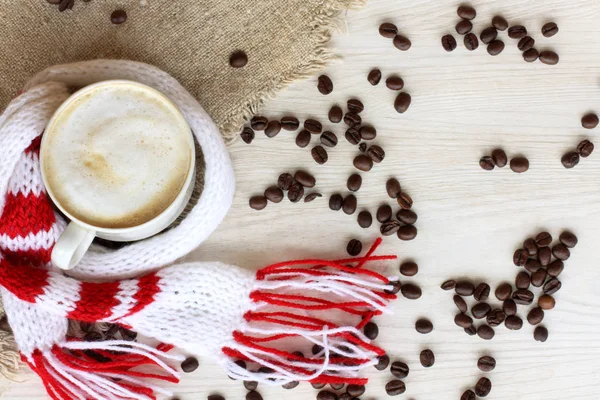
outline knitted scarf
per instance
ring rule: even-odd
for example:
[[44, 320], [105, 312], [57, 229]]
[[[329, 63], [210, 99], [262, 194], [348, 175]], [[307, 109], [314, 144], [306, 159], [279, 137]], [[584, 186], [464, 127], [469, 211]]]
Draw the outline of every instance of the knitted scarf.
[[[278, 385], [301, 380], [317, 383], [367, 383], [358, 373], [359, 369], [375, 364], [384, 351], [372, 343], [360, 330], [374, 316], [387, 312], [387, 305], [395, 297], [389, 278], [364, 268], [367, 262], [390, 260], [396, 257], [372, 255], [381, 241], [377, 241], [364, 257], [331, 261], [316, 259], [283, 262], [265, 267], [254, 273], [237, 267], [216, 262], [169, 265], [198, 245], [216, 228], [229, 207], [233, 193], [233, 174], [228, 155], [217, 129], [194, 99], [169, 75], [148, 65], [123, 61], [94, 61], [52, 68], [35, 77], [0, 117], [0, 194], [0, 289], [8, 318], [23, 360], [38, 374], [52, 399], [155, 399], [157, 394], [170, 395], [169, 391], [152, 381], [178, 382], [179, 376], [174, 364], [183, 360], [184, 356], [170, 351], [175, 347], [187, 353], [214, 359], [234, 378]], [[53, 208], [41, 180], [39, 162], [40, 135], [51, 114], [68, 96], [67, 84], [77, 87], [100, 80], [117, 78], [136, 80], [162, 91], [176, 103], [190, 124], [203, 152], [205, 167], [203, 191], [195, 206], [178, 226], [153, 238], [115, 250], [94, 246], [69, 277], [52, 266], [50, 254], [66, 223]], [[110, 322], [132, 329], [153, 340], [154, 345], [120, 340], [86, 342], [67, 337], [68, 319], [89, 322]], [[295, 337], [295, 346], [321, 345], [322, 350], [314, 356], [295, 355], [284, 343]], [[261, 367], [268, 367], [270, 372], [256, 372]], [[243, 368], [239, 360], [246, 362], [251, 368]], [[90, 350], [103, 358], [90, 356]]]

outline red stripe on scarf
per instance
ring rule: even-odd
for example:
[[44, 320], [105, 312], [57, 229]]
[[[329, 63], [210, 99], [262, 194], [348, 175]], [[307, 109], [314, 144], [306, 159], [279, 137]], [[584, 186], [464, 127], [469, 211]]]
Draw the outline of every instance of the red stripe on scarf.
[[112, 312], [112, 308], [121, 303], [120, 300], [115, 297], [119, 291], [119, 282], [97, 283], [82, 282], [80, 290], [80, 299], [76, 304], [76, 308], [67, 315], [67, 318], [88, 322], [94, 322], [103, 320], [110, 316]]
[[18, 236], [24, 238], [31, 234], [35, 234], [41, 231], [49, 231], [55, 222], [55, 216], [50, 202], [44, 192], [38, 196], [31, 192], [27, 196], [22, 193], [13, 194], [9, 192], [6, 195], [6, 200], [3, 212], [0, 218], [0, 234], [7, 234], [10, 238], [14, 238]]
[[47, 284], [48, 272], [45, 270], [27, 265], [12, 264], [5, 260], [0, 260], [0, 285], [1, 285], [20, 299], [34, 304], [37, 296], [44, 293], [44, 288]]
[[137, 302], [135, 306], [131, 308], [130, 312], [121, 318], [124, 318], [139, 312], [154, 301], [154, 296], [160, 292], [160, 288], [158, 284], [160, 279], [155, 273], [151, 273], [151, 274], [141, 277], [138, 282], [138, 290], [133, 297]]

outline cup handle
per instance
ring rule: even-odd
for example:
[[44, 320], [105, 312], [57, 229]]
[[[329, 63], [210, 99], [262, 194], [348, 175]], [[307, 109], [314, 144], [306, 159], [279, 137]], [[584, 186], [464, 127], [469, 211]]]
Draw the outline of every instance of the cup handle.
[[58, 267], [64, 270], [69, 270], [75, 267], [83, 257], [90, 246], [96, 234], [94, 231], [88, 230], [71, 222], [68, 225], [59, 238], [52, 251], [51, 258], [52, 262]]

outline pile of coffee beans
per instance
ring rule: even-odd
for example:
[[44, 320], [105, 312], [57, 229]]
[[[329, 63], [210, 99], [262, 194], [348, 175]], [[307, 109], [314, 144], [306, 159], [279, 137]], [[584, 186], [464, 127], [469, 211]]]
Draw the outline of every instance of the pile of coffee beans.
[[398, 34], [398, 29], [396, 25], [392, 23], [384, 23], [380, 25], [379, 30], [380, 35], [386, 38], [393, 39], [393, 45], [398, 49], [402, 51], [407, 51], [411, 46], [411, 42], [406, 36]]
[[[480, 159], [479, 164], [482, 169], [489, 171], [493, 170], [496, 167], [500, 168], [504, 167], [508, 163], [508, 159], [506, 153], [503, 149], [498, 148], [492, 151], [491, 156], [484, 156]], [[521, 173], [526, 172], [529, 168], [529, 162], [527, 158], [520, 156], [514, 157], [510, 160], [510, 168], [513, 172], [517, 173]]]
[[305, 196], [305, 189], [310, 189], [314, 188], [316, 184], [316, 179], [310, 173], [300, 170], [293, 175], [289, 173], [282, 173], [279, 177], [276, 185], [270, 186], [265, 190], [263, 195], [252, 196], [249, 200], [249, 204], [252, 209], [257, 210], [262, 210], [267, 206], [268, 202], [279, 203], [284, 199], [284, 192], [287, 192], [287, 199], [293, 203], [298, 203], [304, 196], [304, 203], [310, 202], [323, 195], [317, 192], [313, 192]]

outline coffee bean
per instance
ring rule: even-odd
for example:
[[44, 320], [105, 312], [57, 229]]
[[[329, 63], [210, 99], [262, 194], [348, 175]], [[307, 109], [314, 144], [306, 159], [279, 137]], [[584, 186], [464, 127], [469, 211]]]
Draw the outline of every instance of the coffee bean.
[[534, 296], [532, 292], [526, 289], [519, 289], [514, 292], [513, 291], [512, 297], [515, 302], [516, 303], [522, 305], [530, 305], [533, 301]]
[[351, 256], [357, 256], [362, 250], [362, 242], [356, 239], [353, 239], [348, 242], [347, 247], [347, 253]]
[[356, 99], [349, 99], [347, 102], [347, 107], [349, 111], [349, 112], [358, 114], [364, 110], [364, 106], [362, 102], [360, 100]]
[[[128, 16], [127, 15], [126, 11], [121, 9], [119, 9], [112, 12], [110, 18], [112, 23], [117, 25], [122, 24], [126, 21]], [[230, 60], [230, 64], [235, 67], [235, 65], [231, 62], [231, 58]], [[71, 9], [72, 8], [72, 4], [67, 4], [69, 5]], [[63, 10], [65, 9], [61, 10], [59, 7], [59, 11], [65, 11]]]
[[234, 52], [230, 55], [229, 62], [231, 67], [236, 68], [241, 68], [245, 66], [247, 64], [248, 60], [247, 54], [244, 51], [240, 50]]
[[401, 226], [399, 221], [395, 220], [389, 220], [381, 225], [380, 230], [381, 234], [384, 236], [390, 236], [397, 233]]
[[366, 143], [360, 143], [358, 147], [359, 147], [359, 151], [363, 153], [365, 153], [367, 149], [367, 147]]
[[406, 378], [409, 374], [409, 368], [407, 364], [403, 362], [399, 361], [395, 361], [391, 364], [390, 373], [397, 378], [402, 379]]
[[546, 282], [547, 283], [543, 286], [543, 290], [544, 294], [551, 295], [557, 292], [561, 288], [562, 284], [557, 278], [553, 278]]
[[408, 299], [414, 300], [420, 298], [422, 294], [421, 288], [413, 284], [407, 283], [409, 284], [403, 284], [401, 288], [401, 292], [404, 297]]
[[398, 220], [399, 220], [403, 223], [409, 225], [414, 225], [416, 222], [418, 218], [417, 214], [415, 213], [411, 210], [406, 210], [402, 209], [397, 212], [396, 216]]
[[250, 123], [252, 128], [253, 129], [257, 131], [263, 131], [266, 127], [268, 123], [268, 119], [266, 117], [262, 116], [255, 116], [251, 119]]
[[504, 50], [505, 46], [504, 42], [496, 39], [488, 44], [487, 49], [488, 54], [493, 55], [491, 56], [496, 56], [498, 55]]
[[594, 113], [588, 113], [582, 117], [581, 122], [582, 126], [587, 129], [594, 129], [599, 123], [599, 117]]
[[491, 309], [490, 305], [484, 302], [483, 302], [475, 304], [471, 309], [471, 312], [472, 316], [476, 319], [481, 319], [485, 317], [491, 310]]
[[559, 30], [558, 26], [556, 23], [552, 22], [547, 22], [549, 23], [544, 24], [541, 30], [542, 33], [544, 37], [551, 37], [557, 34]]
[[594, 144], [588, 140], [583, 140], [578, 144], [577, 148], [577, 152], [578, 152], [580, 156], [585, 158], [592, 154], [592, 153], [594, 149]]
[[529, 256], [534, 256], [538, 253], [538, 248], [535, 240], [531, 238], [529, 238], [524, 241], [523, 246], [523, 247], [527, 252]]
[[371, 340], [375, 340], [378, 335], [379, 331], [378, 327], [375, 323], [371, 322], [368, 322], [363, 329], [365, 336]]
[[181, 368], [183, 372], [190, 373], [194, 371], [198, 368], [199, 364], [198, 360], [194, 357], [187, 357], [181, 364]]
[[366, 155], [374, 161], [372, 162], [378, 163], [382, 162], [384, 160], [385, 156], [385, 152], [381, 147], [377, 145], [372, 145], [374, 146], [370, 146], [366, 152]]
[[[207, 400], [224, 400], [226, 399], [222, 396], [217, 394], [212, 394], [207, 397]], [[174, 399], [172, 400], [176, 400], [178, 399]]]
[[570, 252], [568, 248], [563, 244], [562, 243], [555, 245], [552, 249], [552, 254], [558, 259], [562, 261], [563, 261], [567, 260], [570, 256]]
[[544, 283], [546, 279], [547, 275], [547, 271], [545, 269], [541, 268], [532, 274], [531, 278], [531, 282], [534, 287], [541, 287]]
[[418, 320], [417, 320], [415, 324], [415, 327], [416, 331], [422, 334], [426, 334], [430, 333], [433, 329], [433, 324], [428, 319], [422, 318]]
[[338, 142], [338, 138], [337, 137], [334, 133], [329, 131], [324, 131], [326, 132], [323, 132], [320, 138], [321, 143], [325, 146], [332, 148], [336, 146]]
[[476, 397], [475, 393], [471, 390], [466, 390], [461, 396], [460, 400], [476, 400]]
[[543, 51], [539, 54], [539, 58], [542, 63], [549, 65], [556, 65], [559, 61], [559, 57], [557, 53], [553, 51]]
[[352, 194], [348, 195], [344, 199], [342, 207], [343, 212], [348, 215], [352, 215], [356, 210], [357, 206], [357, 198]]
[[272, 186], [268, 188], [267, 188], [264, 193], [264, 197], [268, 200], [274, 203], [280, 203], [283, 199], [284, 195], [282, 190], [276, 186]]
[[480, 167], [485, 170], [490, 171], [494, 169], [495, 165], [493, 161], [492, 157], [488, 156], [484, 156], [480, 159], [479, 163]]
[[240, 136], [245, 143], [247, 144], [251, 144], [255, 137], [255, 133], [253, 129], [249, 127], [245, 127], [240, 134]]
[[351, 384], [347, 386], [346, 392], [352, 397], [358, 397], [364, 394], [364, 393], [366, 389], [364, 385]]
[[466, 20], [473, 20], [476, 16], [476, 11], [473, 7], [465, 5], [462, 5], [458, 7], [457, 12], [458, 16]]
[[471, 325], [470, 327], [464, 328], [464, 332], [470, 336], [473, 336], [477, 334], [477, 328], [476, 330], [475, 326]]
[[508, 299], [504, 301], [503, 306], [503, 312], [504, 312], [506, 316], [511, 316], [516, 315], [517, 310], [517, 306], [513, 299]]
[[517, 26], [513, 26], [508, 29], [508, 36], [513, 39], [520, 39], [526, 36], [527, 34], [527, 30], [524, 26], [520, 25], [515, 25]]
[[547, 268], [547, 272], [549, 276], [554, 277], [556, 277], [560, 275], [564, 268], [564, 263], [560, 260], [553, 260]]
[[487, 314], [486, 318], [486, 322], [487, 322], [489, 326], [494, 327], [499, 325], [505, 321], [506, 315], [501, 309], [493, 309]]
[[311, 383], [311, 386], [315, 389], [321, 389], [325, 387], [327, 385], [323, 383]]
[[480, 370], [484, 372], [490, 372], [494, 370], [496, 365], [496, 361], [493, 357], [489, 356], [483, 356], [478, 359], [477, 365]]
[[402, 51], [406, 51], [410, 49], [411, 45], [412, 45], [410, 40], [406, 37], [402, 35], [396, 35], [393, 40], [393, 43], [396, 48]]
[[420, 361], [422, 366], [426, 368], [428, 368], [434, 365], [435, 361], [435, 356], [434, 354], [431, 350], [427, 349], [420, 352]]
[[360, 227], [365, 228], [369, 228], [372, 224], [372, 217], [371, 213], [365, 210], [362, 210], [358, 215], [357, 220]]
[[330, 78], [326, 75], [322, 75], [318, 77], [318, 79], [317, 88], [321, 94], [326, 95], [330, 94], [333, 90], [333, 83]]
[[410, 261], [408, 261], [401, 264], [399, 269], [401, 274], [405, 276], [413, 276], [417, 274], [418, 272], [418, 264], [414, 262]]
[[338, 400], [338, 398], [336, 394], [332, 392], [324, 390], [325, 391], [320, 391], [317, 395], [317, 400]]
[[388, 205], [383, 205], [378, 208], [376, 215], [376, 219], [381, 223], [384, 223], [390, 220], [392, 216], [392, 210], [390, 206]]
[[249, 199], [249, 205], [252, 209], [256, 210], [260, 210], [264, 209], [267, 205], [267, 199], [263, 196], [254, 196]]
[[360, 127], [359, 131], [360, 137], [364, 140], [372, 140], [376, 138], [377, 133], [375, 128], [369, 125], [365, 125], [365, 126]]
[[580, 157], [578, 153], [574, 151], [571, 151], [564, 154], [561, 159], [561, 162], [564, 167], [568, 169], [574, 168], [579, 163], [580, 159]]
[[535, 44], [535, 40], [530, 36], [525, 36], [519, 40], [518, 45], [517, 45], [519, 50], [524, 52], [533, 48]]
[[410, 94], [404, 92], [400, 92], [396, 98], [394, 103], [394, 107], [398, 113], [402, 113], [406, 112], [409, 107], [411, 103], [411, 98]]
[[[465, 300], [460, 296], [458, 295], [454, 295], [453, 300], [457, 308], [458, 308], [461, 313], [466, 313], [468, 308], [467, 309], [467, 304]], [[449, 290], [451, 289], [446, 289]]]
[[383, 356], [379, 356], [378, 358], [378, 362], [375, 366], [376, 369], [380, 371], [386, 370], [389, 364], [390, 360], [389, 355], [385, 354]]
[[311, 139], [311, 134], [308, 130], [304, 129], [300, 131], [296, 138], [295, 142], [298, 147], [303, 148], [307, 147], [310, 143]]
[[536, 244], [540, 247], [544, 247], [549, 246], [552, 242], [552, 237], [550, 233], [546, 232], [542, 232], [538, 234], [537, 234], [535, 238]]
[[526, 172], [529, 168], [529, 162], [527, 158], [523, 157], [516, 157], [510, 160], [510, 167], [513, 172], [520, 173]]
[[246, 390], [251, 391], [256, 390], [258, 386], [258, 382], [256, 381], [243, 381], [243, 384]]
[[472, 325], [474, 323], [473, 322], [472, 318], [467, 315], [463, 313], [460, 313], [455, 316], [454, 320], [455, 324], [459, 326], [459, 327], [466, 328]]
[[358, 129], [362, 123], [362, 119], [359, 114], [352, 112], [347, 112], [344, 117], [344, 121], [350, 128], [354, 128]]
[[371, 170], [373, 165], [373, 161], [367, 156], [363, 154], [356, 156], [353, 161], [353, 163], [354, 167], [362, 171], [366, 172]]
[[318, 121], [314, 119], [306, 119], [304, 123], [304, 128], [310, 132], [312, 134], [320, 134], [322, 131], [322, 124]]
[[503, 301], [507, 299], [511, 296], [512, 290], [512, 286], [508, 283], [504, 282], [506, 283], [503, 283], [498, 286], [497, 287], [495, 291], [495, 295], [498, 300]]
[[441, 284], [441, 289], [448, 291], [454, 289], [456, 285], [456, 281], [454, 280], [447, 280]]
[[538, 307], [534, 308], [528, 313], [527, 318], [529, 324], [534, 325], [541, 323], [544, 317], [544, 312], [541, 307]]
[[374, 69], [369, 72], [367, 79], [371, 85], [376, 86], [374, 85], [378, 85], [381, 79], [381, 71], [378, 69]]
[[399, 77], [394, 75], [395, 76], [391, 76], [386, 79], [386, 87], [391, 90], [397, 91], [402, 90], [404, 86], [404, 82], [402, 78]]
[[397, 396], [404, 393], [406, 391], [406, 387], [404, 383], [400, 380], [393, 380], [389, 382], [388, 382], [385, 387], [386, 393], [390, 396]]
[[403, 209], [407, 210], [412, 208], [413, 202], [412, 198], [406, 193], [405, 192], [401, 192], [397, 197], [397, 201], [400, 207]]
[[307, 203], [314, 201], [316, 198], [321, 197], [322, 197], [322, 194], [320, 193], [311, 193], [304, 198], [304, 202]]
[[522, 271], [517, 274], [517, 275], [515, 279], [515, 286], [519, 289], [525, 289], [529, 288], [530, 284], [530, 276], [526, 271]]
[[487, 27], [481, 32], [480, 37], [481, 41], [485, 44], [489, 44], [493, 41], [497, 39], [498, 33], [497, 29], [493, 27]]
[[296, 181], [306, 188], [312, 188], [314, 187], [316, 183], [316, 179], [310, 174], [304, 171], [300, 170], [295, 173], [294, 177], [295, 181]]
[[482, 325], [478, 327], [477, 331], [477, 335], [481, 338], [485, 340], [490, 340], [495, 336], [495, 332], [494, 329], [487, 325]]
[[382, 23], [379, 27], [379, 31], [380, 35], [386, 38], [391, 38], [395, 37], [398, 31], [397, 26], [391, 23]]
[[328, 155], [326, 151], [321, 145], [315, 147], [311, 150], [311, 154], [313, 158], [317, 163], [321, 165], [327, 162], [328, 158]]
[[[315, 344], [314, 344], [311, 349], [312, 354], [315, 355], [319, 354], [323, 349], [323, 347], [319, 345]], [[320, 387], [324, 387], [326, 385], [324, 385]]]
[[358, 191], [361, 187], [362, 183], [362, 177], [358, 174], [353, 174], [348, 178], [347, 182], [347, 186], [348, 190], [354, 192]]
[[525, 267], [526, 270], [532, 273], [536, 272], [537, 270], [541, 268], [541, 265], [538, 260], [534, 259], [528, 259], [524, 267]]
[[472, 31], [473, 25], [471, 21], [463, 19], [457, 23], [455, 27], [456, 31], [459, 35], [465, 35], [470, 32]]
[[[490, 287], [488, 284], [484, 283], [480, 283], [475, 289], [473, 294], [476, 301], [484, 301], [488, 299], [490, 292]], [[510, 291], [510, 286], [509, 289]]]
[[455, 289], [456, 293], [462, 296], [469, 296], [473, 295], [475, 289], [474, 284], [469, 281], [463, 280], [457, 282], [456, 285]]
[[538, 306], [543, 310], [549, 310], [554, 308], [555, 306], [555, 300], [552, 296], [545, 294], [541, 296], [540, 296], [538, 300]]
[[418, 232], [417, 228], [412, 225], [403, 225], [405, 226], [401, 226], [397, 233], [397, 235], [399, 239], [404, 241], [408, 241], [412, 240], [416, 238]]
[[343, 111], [342, 110], [339, 106], [335, 105], [329, 110], [328, 117], [331, 123], [339, 123], [342, 119], [343, 115]]
[[288, 173], [282, 173], [278, 178], [277, 186], [281, 189], [284, 190], [289, 190], [289, 189], [294, 182], [294, 179], [292, 175]]
[[528, 259], [528, 252], [524, 249], [517, 249], [514, 254], [513, 257], [513, 263], [517, 266], [524, 266], [526, 263]]
[[475, 388], [475, 392], [477, 396], [482, 397], [486, 397], [490, 393], [492, 388], [492, 384], [490, 380], [485, 377], [481, 377], [476, 384]]
[[565, 231], [560, 234], [559, 239], [562, 244], [569, 248], [572, 248], [576, 246], [578, 242], [578, 239], [575, 234], [572, 233], [568, 231]]
[[296, 203], [300, 201], [304, 195], [304, 188], [300, 183], [294, 182], [290, 187], [287, 194], [288, 199], [293, 203]]
[[508, 27], [508, 23], [505, 18], [504, 18], [500, 16], [494, 16], [492, 20], [492, 24], [497, 30], [502, 31], [506, 30]]
[[395, 199], [400, 195], [401, 191], [401, 186], [399, 182], [396, 178], [390, 178], [386, 183], [386, 190], [389, 197]]
[[301, 382], [297, 381], [292, 381], [282, 385], [282, 388], [285, 389], [292, 389], [296, 388], [299, 384]]
[[281, 127], [281, 128], [288, 131], [294, 131], [298, 129], [299, 127], [299, 121], [296, 117], [290, 116], [285, 116], [280, 119]]
[[456, 49], [457, 45], [456, 39], [450, 34], [447, 34], [441, 38], [442, 47], [448, 52], [451, 52]]
[[476, 50], [479, 46], [479, 41], [477, 37], [474, 33], [469, 33], [467, 34], [466, 34], [463, 40], [466, 49], [470, 51]]
[[526, 62], [535, 62], [539, 57], [539, 53], [537, 49], [533, 48], [531, 48], [523, 53], [523, 57]]
[[534, 338], [535, 340], [540, 342], [544, 342], [547, 340], [548, 336], [548, 329], [542, 326], [539, 326], [535, 328], [534, 333]]
[[272, 138], [276, 136], [281, 130], [281, 125], [279, 121], [273, 120], [269, 121], [266, 127], [264, 132], [267, 137]]
[[511, 315], [506, 318], [505, 323], [505, 327], [510, 330], [519, 330], [522, 328], [523, 322], [521, 318], [515, 315]]
[[354, 128], [349, 128], [345, 133], [345, 137], [347, 141], [351, 144], [356, 145], [360, 142], [361, 138], [360, 134], [358, 130]]

